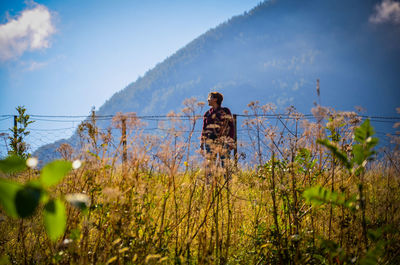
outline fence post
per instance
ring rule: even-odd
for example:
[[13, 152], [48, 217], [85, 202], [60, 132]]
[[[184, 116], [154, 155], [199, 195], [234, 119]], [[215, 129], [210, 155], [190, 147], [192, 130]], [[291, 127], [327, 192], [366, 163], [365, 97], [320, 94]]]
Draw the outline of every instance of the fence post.
[[121, 119], [122, 125], [122, 129], [121, 127], [122, 133], [122, 143], [123, 147], [122, 160], [123, 166], [125, 166], [127, 159], [127, 148], [126, 131], [126, 117], [124, 116], [123, 115]]
[[92, 115], [91, 119], [92, 117], [92, 123], [94, 124], [92, 124], [95, 129], [96, 125], [96, 114], [95, 109], [93, 106], [91, 113], [92, 111]]
[[236, 168], [237, 166], [238, 159], [237, 150], [237, 114], [233, 114], [234, 128], [234, 164]]
[[14, 134], [13, 137], [14, 139], [12, 144], [15, 146], [12, 147], [11, 148], [15, 147], [15, 151], [17, 155], [18, 153], [19, 146], [17, 145], [18, 141], [18, 128], [17, 119], [17, 115], [14, 115], [14, 126], [13, 130]]

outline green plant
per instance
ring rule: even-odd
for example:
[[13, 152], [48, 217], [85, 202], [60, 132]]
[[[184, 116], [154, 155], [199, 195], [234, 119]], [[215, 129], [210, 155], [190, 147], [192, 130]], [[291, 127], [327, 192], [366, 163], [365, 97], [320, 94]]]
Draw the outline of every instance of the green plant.
[[28, 151], [28, 147], [25, 141], [25, 137], [30, 133], [27, 129], [28, 125], [34, 122], [29, 120], [30, 116], [26, 114], [26, 108], [23, 106], [18, 106], [16, 109], [18, 113], [18, 116], [15, 116], [14, 125], [10, 130], [12, 132], [12, 136], [9, 136], [11, 150], [9, 151], [9, 155], [16, 155], [26, 159], [29, 157]]
[[303, 196], [306, 200], [308, 202], [314, 205], [314, 206], [318, 206], [323, 204], [325, 203], [329, 203], [333, 205], [342, 206], [344, 206], [352, 211], [355, 210], [355, 196], [351, 197], [350, 199], [346, 199], [346, 198], [345, 194], [340, 193], [336, 192], [333, 192], [323, 187], [319, 186], [314, 186], [304, 191]]
[[[44, 166], [38, 179], [31, 180], [24, 184], [4, 178], [0, 178], [0, 204], [5, 212], [12, 218], [27, 218], [33, 216], [41, 203], [43, 206], [43, 218], [45, 229], [49, 238], [53, 241], [57, 240], [64, 233], [66, 226], [66, 217], [64, 201], [68, 200], [72, 205], [84, 210], [88, 205], [88, 199], [83, 196], [69, 195], [58, 197], [50, 192], [50, 188], [60, 182], [72, 169], [72, 163], [64, 160], [56, 160]], [[18, 156], [12, 156], [0, 161], [0, 172], [6, 174], [23, 172], [26, 168], [26, 160]]]
[[[126, 116], [127, 158], [125, 164], [117, 163], [125, 148], [114, 141], [115, 147], [109, 148], [99, 131], [97, 135], [98, 158], [88, 154], [87, 150], [95, 151], [89, 129], [84, 129], [85, 144], [81, 150], [74, 150], [74, 156], [86, 158], [84, 168], [71, 171], [61, 180], [54, 178], [48, 186], [40, 182], [44, 171], [26, 170], [26, 165], [11, 157], [6, 161], [0, 161], [1, 172], [12, 175], [20, 188], [36, 180], [41, 198], [31, 217], [5, 218], [4, 204], [0, 204], [0, 265], [2, 258], [14, 264], [271, 264], [399, 264], [400, 234], [400, 217], [398, 209], [400, 202], [400, 186], [396, 166], [400, 155], [388, 150], [391, 162], [381, 155], [377, 161], [367, 162], [363, 170], [354, 160], [354, 147], [373, 135], [366, 125], [356, 142], [354, 126], [359, 123], [348, 122], [353, 116], [328, 115], [330, 125], [308, 122], [296, 133], [296, 121], [284, 116], [274, 124], [272, 119], [258, 120], [260, 126], [252, 126], [250, 130], [260, 129], [260, 146], [263, 153], [263, 166], [258, 166], [258, 153], [253, 164], [246, 166], [240, 163], [230, 173], [232, 178], [224, 178], [223, 170], [212, 170], [212, 183], [206, 184], [203, 160], [191, 153], [189, 167], [184, 163], [188, 148], [198, 148], [194, 139], [189, 140], [193, 119], [188, 122], [186, 116], [174, 113], [161, 127], [164, 133], [147, 133], [138, 116], [124, 114], [114, 117], [112, 131], [122, 131], [122, 118]], [[61, 240], [51, 242], [43, 224], [46, 192], [49, 199], [58, 199], [65, 206], [66, 226]], [[341, 153], [349, 164], [349, 168], [326, 148], [316, 142], [318, 138], [327, 138], [336, 151]], [[358, 188], [363, 183], [365, 217], [369, 247], [365, 247], [361, 201]], [[86, 208], [87, 198], [82, 194], [87, 194], [91, 203], [84, 215], [69, 205]], [[20, 195], [34, 196], [38, 192], [34, 188]], [[258, 152], [256, 136], [252, 151]], [[58, 208], [55, 202], [47, 208]], [[249, 131], [251, 135], [257, 136], [257, 131]]]
[[[364, 190], [365, 184], [365, 169], [368, 161], [373, 160], [373, 156], [376, 152], [372, 149], [378, 144], [378, 139], [374, 137], [374, 130], [368, 119], [354, 130], [354, 136], [355, 142], [352, 147], [351, 153], [351, 157], [349, 158], [345, 151], [341, 150], [337, 144], [341, 136], [336, 134], [334, 129], [330, 129], [332, 141], [325, 139], [318, 139], [317, 142], [330, 150], [334, 159], [340, 162], [347, 170], [349, 175], [358, 177], [358, 195], [352, 195], [350, 199], [346, 199], [346, 195], [325, 189], [325, 188], [318, 186], [311, 187], [303, 192], [303, 197], [309, 202], [316, 206], [328, 203], [332, 205], [338, 205], [343, 206], [353, 211], [360, 208], [361, 214], [362, 234], [365, 248], [367, 251], [366, 255], [363, 259], [362, 264], [370, 264], [365, 260], [375, 260], [378, 258], [372, 255], [381, 255], [382, 251], [381, 252], [382, 247], [380, 242], [375, 248], [374, 251], [368, 251], [369, 247], [367, 226], [366, 213], [366, 195]], [[355, 198], [358, 197], [358, 203], [355, 207]]]
[[353, 173], [357, 176], [359, 176], [365, 171], [365, 167], [368, 161], [373, 160], [373, 155], [377, 153], [373, 149], [378, 143], [378, 138], [373, 137], [374, 133], [374, 128], [370, 125], [370, 121], [367, 118], [362, 125], [355, 129], [354, 134], [354, 138], [356, 142], [352, 147], [352, 156], [353, 157], [349, 158], [344, 151], [339, 148], [335, 141], [330, 141], [327, 139], [318, 139], [317, 142], [330, 150], [334, 156], [336, 158], [351, 172], [349, 173]]

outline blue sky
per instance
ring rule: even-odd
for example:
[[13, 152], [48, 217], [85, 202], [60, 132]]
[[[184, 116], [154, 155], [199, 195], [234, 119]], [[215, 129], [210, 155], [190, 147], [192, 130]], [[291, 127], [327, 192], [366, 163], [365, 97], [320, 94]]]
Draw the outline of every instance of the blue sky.
[[159, 0], [145, 1], [139, 0], [97, 1], [27, 1], [3, 0], [0, 4], [0, 44], [3, 50], [0, 54], [0, 114], [15, 114], [15, 106], [24, 105], [30, 114], [51, 115], [87, 115], [92, 106], [100, 107], [111, 95], [120, 90], [198, 36], [235, 15], [239, 15], [257, 5], [260, 0], [190, 1], [185, 0], [163, 1]]
[[[122, 89], [172, 54], [206, 31], [219, 25], [233, 16], [242, 14], [257, 5], [261, 0], [204, 0], [200, 1], [178, 0], [128, 0], [108, 1], [104, 0], [64, 1], [0, 0], [0, 115], [17, 115], [15, 108], [22, 105], [26, 107], [28, 114], [43, 115], [88, 115], [93, 105], [97, 109], [116, 92]], [[26, 139], [32, 151], [44, 144], [50, 143], [61, 138], [69, 138], [82, 118], [75, 118], [71, 121], [63, 119], [59, 122], [42, 120], [35, 118], [36, 122], [29, 126], [31, 133]], [[9, 129], [13, 124], [12, 118], [0, 117], [0, 156], [7, 154], [6, 139]]]
[[[1, 115], [14, 115], [16, 106], [25, 105], [29, 114], [44, 115], [88, 115], [93, 105], [97, 109], [116, 92], [122, 89], [172, 54], [208, 30], [215, 27], [236, 15], [240, 15], [256, 6], [262, 0], [147, 0], [122, 0], [112, 1], [100, 0], [70, 1], [52, 0], [43, 1], [21, 0], [0, 0], [0, 157], [6, 153], [5, 134], [12, 125], [12, 118], [5, 119]], [[71, 136], [81, 119], [65, 122], [45, 121], [37, 119], [30, 127], [32, 132], [28, 140], [32, 151], [44, 144]], [[378, 25], [400, 24], [400, 2], [396, 0], [376, 0], [377, 5], [369, 17], [369, 23]]]

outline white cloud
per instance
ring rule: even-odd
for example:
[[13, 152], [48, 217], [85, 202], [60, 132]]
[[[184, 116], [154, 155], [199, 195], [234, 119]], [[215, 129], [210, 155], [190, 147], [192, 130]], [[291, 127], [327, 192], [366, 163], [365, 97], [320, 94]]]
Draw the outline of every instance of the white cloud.
[[34, 71], [40, 69], [44, 67], [49, 63], [45, 62], [40, 62], [32, 61], [32, 63], [31, 61], [26, 69], [28, 71]]
[[380, 4], [376, 5], [374, 14], [370, 16], [369, 21], [373, 23], [382, 23], [389, 22], [393, 23], [400, 24], [400, 2], [395, 1], [391, 0], [383, 0]]
[[9, 60], [20, 56], [27, 50], [31, 51], [46, 48], [50, 46], [48, 38], [55, 32], [55, 28], [52, 22], [52, 15], [44, 5], [35, 4], [34, 8], [28, 9], [23, 11], [20, 16], [15, 19], [11, 19], [5, 24], [0, 25], [0, 60], [3, 61]]
[[300, 80], [296, 81], [295, 82], [292, 87], [292, 90], [295, 91], [296, 91], [303, 87], [305, 83], [305, 79], [304, 78], [300, 78]]

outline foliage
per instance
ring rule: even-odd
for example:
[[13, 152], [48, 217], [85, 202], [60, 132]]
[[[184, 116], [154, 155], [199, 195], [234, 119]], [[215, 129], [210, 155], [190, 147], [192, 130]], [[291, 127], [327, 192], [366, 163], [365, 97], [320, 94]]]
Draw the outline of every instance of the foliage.
[[[44, 166], [38, 179], [31, 180], [24, 184], [4, 178], [0, 178], [0, 204], [5, 212], [11, 217], [16, 218], [28, 218], [34, 215], [40, 204], [44, 204], [43, 211], [43, 218], [45, 229], [50, 239], [54, 241], [64, 234], [67, 222], [64, 201], [62, 198], [57, 198], [51, 194], [49, 188], [57, 184], [69, 173], [72, 168], [72, 163], [67, 161], [59, 160], [50, 163]], [[26, 161], [20, 157], [12, 156], [0, 161], [0, 172], [7, 174], [13, 172], [22, 171], [25, 167]], [[77, 205], [76, 202], [72, 205]]]
[[26, 166], [25, 159], [24, 159], [19, 156], [12, 155], [7, 157], [3, 160], [0, 160], [0, 171], [6, 174], [8, 174], [17, 173], [25, 170], [26, 168]]
[[[0, 162], [0, 169], [5, 176], [0, 183], [0, 238], [4, 238], [0, 245], [0, 258], [14, 263], [69, 264], [295, 264], [397, 264], [400, 238], [400, 216], [396, 206], [400, 204], [400, 184], [397, 179], [396, 163], [400, 158], [397, 153], [390, 153], [390, 160], [375, 160], [373, 131], [368, 122], [360, 123], [353, 113], [341, 113], [326, 109], [324, 117], [313, 123], [299, 119], [301, 114], [290, 108], [288, 114], [272, 121], [261, 116], [274, 111], [273, 106], [260, 106], [254, 103], [251, 107], [258, 115], [250, 116], [245, 129], [254, 140], [245, 147], [253, 151], [252, 164], [238, 163], [237, 169], [232, 162], [222, 169], [218, 163], [208, 165], [213, 174], [205, 176], [205, 161], [197, 153], [187, 151], [194, 148], [193, 125], [202, 106], [194, 100], [186, 103], [198, 107], [184, 109], [185, 119], [180, 119], [180, 113], [174, 113], [168, 123], [161, 124], [164, 134], [148, 135], [135, 115], [120, 114], [113, 118], [114, 129], [121, 130], [122, 122], [126, 122], [126, 146], [119, 139], [115, 142], [97, 129], [94, 122], [82, 129], [82, 149], [63, 153], [67, 157], [86, 161], [78, 170], [71, 170], [72, 164], [66, 161], [57, 161], [44, 166], [41, 171], [24, 167], [25, 160], [13, 158]], [[123, 164], [119, 162], [125, 147], [127, 157]]]
[[344, 194], [336, 193], [322, 187], [318, 186], [314, 186], [314, 187], [308, 189], [304, 191], [303, 195], [307, 202], [311, 203], [316, 206], [323, 205], [321, 204], [327, 203], [331, 203], [335, 205], [342, 206], [344, 206], [352, 210], [356, 208], [354, 204], [355, 200], [355, 195], [353, 198], [346, 200]]
[[378, 242], [374, 249], [368, 249], [369, 245], [367, 235], [367, 227], [365, 214], [366, 210], [365, 193], [363, 189], [365, 185], [365, 181], [363, 177], [365, 172], [365, 168], [367, 161], [373, 160], [372, 156], [376, 153], [373, 149], [378, 144], [378, 139], [373, 137], [374, 131], [368, 119], [367, 119], [358, 127], [354, 129], [354, 136], [355, 142], [352, 147], [352, 159], [349, 159], [345, 152], [345, 151], [339, 149], [337, 145], [340, 139], [340, 135], [335, 132], [336, 128], [327, 128], [330, 129], [332, 141], [325, 139], [318, 139], [317, 142], [327, 148], [338, 161], [348, 170], [349, 174], [361, 175], [361, 178], [358, 184], [359, 198], [357, 207], [355, 207], [355, 201], [356, 195], [352, 195], [351, 199], [346, 199], [346, 194], [339, 194], [333, 191], [330, 191], [322, 187], [316, 186], [308, 189], [304, 191], [303, 196], [306, 200], [316, 206], [328, 203], [345, 207], [353, 211], [356, 209], [361, 209], [362, 215], [361, 213], [362, 218], [361, 222], [363, 229], [362, 233], [365, 241], [365, 246], [368, 251], [365, 256], [361, 259], [360, 264], [376, 264], [379, 258], [383, 253], [383, 242]]
[[29, 120], [30, 116], [26, 114], [26, 108], [23, 106], [19, 106], [16, 108], [18, 115], [15, 120], [16, 124], [9, 130], [12, 132], [12, 136], [9, 136], [11, 150], [9, 151], [9, 155], [14, 155], [19, 156], [25, 159], [29, 157], [28, 151], [28, 147], [24, 139], [30, 133], [27, 129], [28, 125], [34, 122]]

